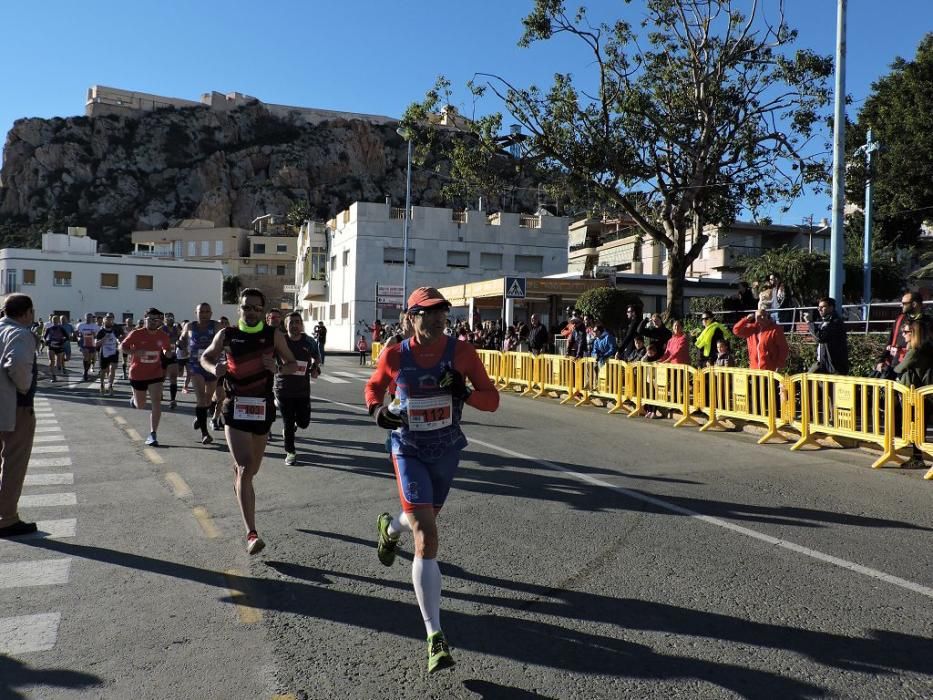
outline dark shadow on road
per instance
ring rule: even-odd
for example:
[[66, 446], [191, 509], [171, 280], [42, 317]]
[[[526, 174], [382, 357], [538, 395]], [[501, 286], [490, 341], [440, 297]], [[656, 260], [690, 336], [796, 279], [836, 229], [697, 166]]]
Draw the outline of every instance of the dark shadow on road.
[[104, 681], [99, 677], [83, 672], [60, 669], [42, 669], [32, 668], [18, 659], [0, 653], [0, 698], [7, 700], [16, 700], [39, 696], [33, 692], [27, 693], [17, 690], [34, 686], [75, 689], [101, 685]]
[[[661, 603], [628, 598], [615, 598], [466, 573], [456, 567], [444, 566], [445, 574], [495, 588], [497, 593], [479, 594], [451, 590], [445, 595], [486, 606], [497, 606], [502, 612], [474, 615], [451, 610], [444, 613], [444, 625], [456, 647], [512, 660], [517, 663], [548, 666], [560, 670], [606, 676], [651, 679], [695, 679], [725, 688], [745, 697], [805, 698], [824, 693], [825, 688], [775, 672], [656, 651], [646, 645], [604, 635], [585, 633], [565, 625], [510, 616], [505, 611], [550, 616], [574, 621], [592, 621], [617, 627], [621, 638], [627, 629], [669, 633], [695, 638], [723, 640], [753, 647], [777, 649], [804, 656], [830, 667], [876, 674], [899, 670], [930, 674], [929, 659], [933, 657], [933, 640], [888, 630], [873, 631], [871, 637], [853, 637], [758, 622]], [[407, 589], [408, 583], [272, 561], [288, 579], [241, 576], [222, 577], [220, 572], [106, 548], [49, 540], [23, 542], [35, 548], [197, 582], [219, 589], [219, 600], [355, 626], [377, 632], [409, 635], [417, 640], [424, 636], [416, 604], [342, 590], [334, 583], [343, 579], [364, 583], [367, 587]], [[536, 596], [532, 601], [508, 595], [514, 589]], [[246, 593], [247, 600], [229, 594], [228, 587]]]
[[468, 690], [479, 695], [480, 700], [554, 700], [548, 696], [510, 686], [506, 686], [482, 680], [475, 679], [471, 679], [463, 682], [464, 687]]

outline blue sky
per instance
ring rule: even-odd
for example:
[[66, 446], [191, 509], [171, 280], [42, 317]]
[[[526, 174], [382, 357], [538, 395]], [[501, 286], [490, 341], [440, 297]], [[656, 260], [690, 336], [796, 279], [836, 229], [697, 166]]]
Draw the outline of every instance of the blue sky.
[[[243, 92], [268, 102], [399, 116], [410, 102], [420, 99], [439, 73], [450, 77], [461, 101], [467, 98], [462, 86], [477, 72], [497, 73], [518, 84], [548, 85], [555, 71], [585, 74], [588, 58], [571, 43], [558, 40], [520, 50], [521, 19], [532, 5], [532, 0], [470, 0], [464, 3], [307, 0], [254, 2], [201, 0], [148, 2], [98, 0], [29, 2], [6, 0], [0, 7], [4, 38], [0, 46], [4, 98], [0, 102], [0, 129], [5, 135], [17, 118], [82, 115], [87, 87], [98, 84], [196, 100], [206, 91]], [[887, 72], [895, 56], [912, 57], [922, 36], [933, 29], [933, 0], [849, 0], [847, 90], [852, 97], [850, 118], [868, 93], [873, 80]], [[799, 30], [799, 45], [832, 56], [835, 44], [836, 0], [785, 0], [789, 23]], [[768, 212], [777, 222], [799, 223], [804, 216], [829, 217], [830, 196], [799, 199], [788, 213]], [[641, 2], [595, 0], [587, 4], [595, 15], [619, 13], [633, 20], [640, 14]], [[765, 5], [774, 8], [777, 0], [764, 0]], [[458, 104], [468, 114], [472, 105]]]

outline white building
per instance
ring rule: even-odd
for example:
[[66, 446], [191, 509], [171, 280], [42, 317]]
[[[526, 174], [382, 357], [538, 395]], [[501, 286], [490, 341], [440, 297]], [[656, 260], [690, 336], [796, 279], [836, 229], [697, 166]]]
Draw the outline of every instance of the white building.
[[224, 307], [221, 303], [223, 274], [221, 262], [215, 261], [164, 260], [125, 255], [96, 254], [97, 242], [86, 236], [83, 229], [71, 229], [68, 234], [43, 233], [41, 250], [8, 248], [0, 250], [0, 280], [4, 294], [19, 292], [31, 297], [39, 315], [61, 314], [75, 320], [88, 312], [99, 314], [113, 312], [119, 321], [127, 317], [140, 318], [146, 309], [153, 306], [163, 311], [173, 311], [179, 320], [192, 317], [196, 303], [206, 301], [212, 305], [215, 315], [235, 313], [232, 306]]
[[[394, 208], [387, 204], [356, 202], [328, 223], [325, 232], [307, 226], [299, 240], [299, 260], [295, 270], [298, 302], [308, 325], [323, 321], [328, 330], [327, 346], [342, 350], [352, 350], [357, 336], [376, 318], [396, 322], [400, 306], [383, 303], [377, 308], [376, 285], [402, 286], [404, 208]], [[478, 211], [455, 211], [447, 208], [413, 207], [409, 236], [407, 291], [420, 286], [442, 287], [473, 282], [504, 275], [544, 276], [567, 272], [568, 220], [564, 217], [501, 213], [491, 215]], [[324, 262], [326, 279], [321, 280], [320, 262]]]

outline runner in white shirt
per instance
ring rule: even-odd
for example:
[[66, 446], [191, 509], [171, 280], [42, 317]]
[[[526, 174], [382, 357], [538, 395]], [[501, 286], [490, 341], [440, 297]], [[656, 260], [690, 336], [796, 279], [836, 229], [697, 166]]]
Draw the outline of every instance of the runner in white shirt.
[[[114, 316], [111, 312], [104, 317], [102, 326], [96, 335], [96, 347], [100, 353], [100, 394], [113, 396], [113, 385], [115, 378], [116, 368], [120, 358], [120, 342], [124, 335], [122, 327], [114, 325]], [[105, 390], [105, 378], [109, 384]]]
[[75, 337], [82, 355], [84, 372], [83, 381], [89, 381], [89, 373], [94, 361], [97, 349], [96, 342], [100, 326], [95, 322], [93, 313], [87, 313], [85, 317], [85, 321], [79, 324], [75, 330]]

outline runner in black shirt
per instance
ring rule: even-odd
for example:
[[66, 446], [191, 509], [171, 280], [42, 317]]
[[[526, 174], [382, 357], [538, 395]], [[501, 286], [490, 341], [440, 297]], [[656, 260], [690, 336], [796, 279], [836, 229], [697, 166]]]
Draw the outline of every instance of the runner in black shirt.
[[286, 452], [285, 465], [294, 465], [296, 461], [295, 435], [297, 426], [303, 429], [307, 428], [310, 422], [310, 379], [320, 375], [320, 357], [317, 342], [305, 334], [301, 313], [293, 312], [287, 316], [288, 335], [286, 339], [289, 347], [296, 359], [297, 369], [293, 374], [287, 375], [277, 374], [274, 383], [274, 393], [277, 406], [282, 413], [284, 446]]

